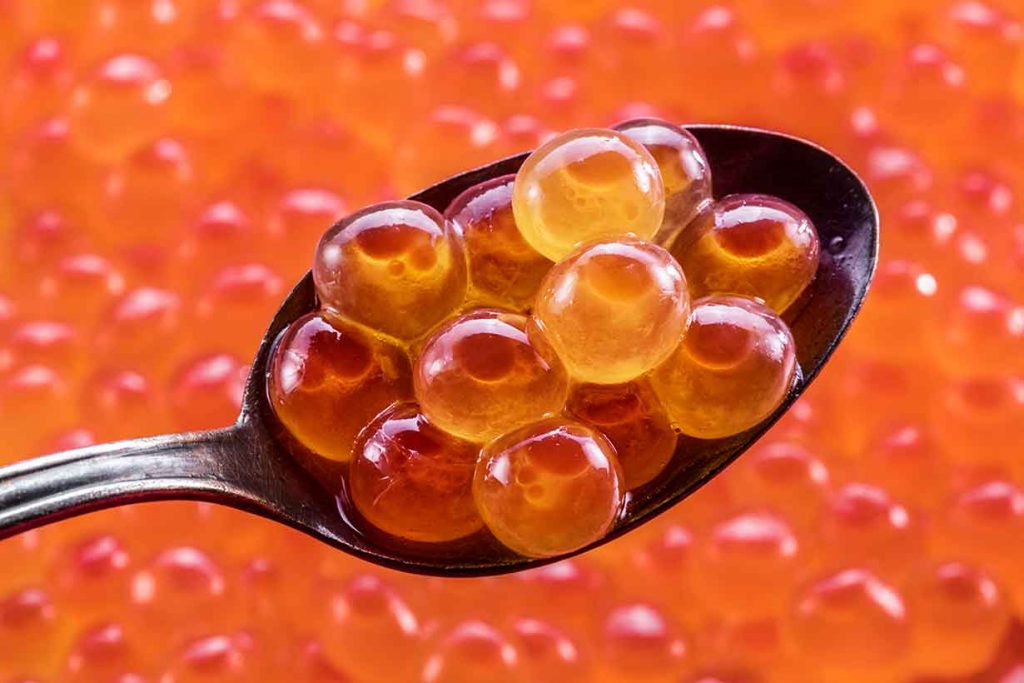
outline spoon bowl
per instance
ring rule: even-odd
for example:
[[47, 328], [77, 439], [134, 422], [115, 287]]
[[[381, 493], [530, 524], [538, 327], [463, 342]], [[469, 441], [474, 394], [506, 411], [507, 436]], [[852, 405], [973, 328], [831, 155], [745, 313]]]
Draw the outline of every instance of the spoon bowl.
[[[268, 364], [275, 340], [290, 323], [318, 307], [312, 277], [308, 273], [293, 289], [273, 319], [259, 347], [244, 392], [240, 417], [235, 425], [221, 430], [146, 438], [80, 449], [28, 460], [0, 469], [0, 538], [70, 516], [117, 505], [165, 499], [196, 499], [232, 506], [283, 523], [364, 560], [402, 571], [443, 576], [485, 576], [521, 570], [580, 553], [612, 540], [657, 516], [698, 489], [751, 446], [798, 398], [829, 359], [861, 305], [877, 262], [878, 216], [870, 193], [853, 171], [826, 150], [796, 137], [744, 127], [700, 125], [686, 127], [697, 137], [709, 158], [716, 197], [737, 193], [773, 194], [800, 207], [815, 223], [823, 249], [817, 275], [803, 295], [783, 316], [794, 334], [800, 371], [786, 399], [769, 418], [748, 431], [724, 439], [701, 440], [681, 436], [674, 460], [655, 481], [631, 493], [618, 524], [604, 538], [569, 555], [542, 559], [522, 558], [501, 546], [484, 532], [456, 542], [430, 545], [394, 540], [347, 516], [350, 506], [322, 486], [291, 456], [289, 441], [274, 416], [266, 391]], [[442, 211], [464, 190], [484, 180], [516, 172], [527, 156], [526, 152], [449, 178], [410, 197]]]

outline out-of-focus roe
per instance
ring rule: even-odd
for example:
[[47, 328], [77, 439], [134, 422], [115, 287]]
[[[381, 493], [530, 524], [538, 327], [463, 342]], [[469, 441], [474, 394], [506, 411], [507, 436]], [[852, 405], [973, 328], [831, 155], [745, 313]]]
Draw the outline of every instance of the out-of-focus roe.
[[[1008, 682], [1024, 668], [1024, 461], [1019, 447], [1024, 426], [1024, 15], [1012, 0], [645, 0], [0, 0], [0, 462], [107, 439], [228, 424], [237, 408], [243, 375], [264, 327], [330, 223], [364, 204], [403, 196], [449, 173], [534, 147], [564, 128], [604, 126], [635, 116], [767, 126], [807, 136], [840, 154], [862, 174], [878, 200], [883, 222], [881, 271], [860, 318], [832, 364], [764, 442], [709, 486], [649, 526], [593, 553], [518, 576], [447, 582], [401, 575], [364, 565], [281, 527], [231, 511], [186, 502], [107, 511], [0, 542], [0, 680], [89, 683], [478, 681], [807, 683], [959, 681]], [[841, 256], [840, 245], [822, 245], [821, 261]]]

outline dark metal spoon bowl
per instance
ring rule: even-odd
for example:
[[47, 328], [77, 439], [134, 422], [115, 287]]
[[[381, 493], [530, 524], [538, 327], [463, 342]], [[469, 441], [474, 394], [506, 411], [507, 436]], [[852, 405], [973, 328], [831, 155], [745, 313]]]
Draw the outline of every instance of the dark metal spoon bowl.
[[[296, 286], [273, 319], [256, 355], [244, 394], [241, 415], [235, 425], [216, 431], [145, 438], [65, 452], [16, 463], [0, 470], [0, 539], [63, 518], [113, 506], [166, 499], [197, 499], [231, 506], [289, 525], [339, 549], [376, 564], [411, 572], [447, 576], [489, 575], [515, 571], [552, 561], [522, 558], [500, 547], [483, 532], [467, 540], [441, 546], [427, 546], [388, 539], [347, 516], [346, 507], [291, 457], [273, 416], [265, 392], [267, 362], [275, 339], [288, 324], [317, 306], [309, 273]], [[754, 129], [724, 126], [690, 126], [710, 159], [716, 196], [740, 192], [773, 194], [800, 206], [816, 224], [823, 247], [820, 271], [806, 293], [785, 315], [795, 337], [801, 373], [787, 398], [771, 417], [751, 430], [725, 439], [706, 441], [683, 438], [668, 470], [654, 483], [634, 492], [617, 527], [590, 548], [607, 542], [652, 519], [703, 485], [754, 443], [795, 401], [825, 364], [857, 312], [872, 277], [877, 259], [878, 217], [870, 194], [857, 176], [831, 153], [798, 138]], [[447, 179], [411, 197], [442, 210], [463, 190], [486, 179], [515, 172], [527, 155], [522, 154]]]

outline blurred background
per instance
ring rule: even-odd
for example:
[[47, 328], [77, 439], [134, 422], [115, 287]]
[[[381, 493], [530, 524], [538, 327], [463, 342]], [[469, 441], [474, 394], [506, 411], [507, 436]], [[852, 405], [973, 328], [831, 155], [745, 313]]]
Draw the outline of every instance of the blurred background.
[[869, 182], [882, 214], [882, 260], [869, 300], [843, 346], [812, 389], [763, 441], [705, 489], [653, 524], [596, 552], [539, 570], [495, 579], [448, 581], [395, 574], [358, 562], [278, 526], [229, 510], [191, 503], [147, 505], [91, 515], [0, 542], [0, 682], [195, 683], [210, 681], [353, 683], [891, 683], [1024, 682], [1024, 23], [1018, 0], [374, 0], [0, 0], [0, 463], [104, 440], [225, 425], [234, 419], [247, 362], [278, 303], [306, 268], [318, 234], [339, 216], [373, 201], [403, 196], [450, 173], [533, 147], [554, 131], [650, 114], [675, 121], [753, 124], [807, 136], [843, 156]]

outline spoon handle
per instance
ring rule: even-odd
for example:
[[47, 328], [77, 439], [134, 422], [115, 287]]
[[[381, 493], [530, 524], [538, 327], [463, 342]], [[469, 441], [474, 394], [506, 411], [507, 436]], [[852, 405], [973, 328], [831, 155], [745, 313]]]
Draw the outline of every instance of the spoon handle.
[[247, 478], [232, 470], [232, 464], [240, 461], [236, 454], [249, 442], [246, 425], [236, 425], [221, 430], [150, 437], [88, 447], [35, 458], [0, 468], [0, 539], [65, 518], [100, 509], [138, 502], [172, 499], [230, 501], [240, 507], [248, 507], [258, 501], [243, 483]]

